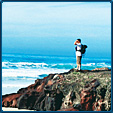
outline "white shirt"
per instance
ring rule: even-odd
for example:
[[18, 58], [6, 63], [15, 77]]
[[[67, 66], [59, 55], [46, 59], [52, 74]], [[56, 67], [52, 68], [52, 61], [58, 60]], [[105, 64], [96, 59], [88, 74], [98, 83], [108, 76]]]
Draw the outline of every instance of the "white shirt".
[[[82, 47], [81, 43], [77, 43], [77, 50], [81, 50], [81, 45]], [[76, 51], [76, 56], [82, 56], [82, 55], [80, 51]]]

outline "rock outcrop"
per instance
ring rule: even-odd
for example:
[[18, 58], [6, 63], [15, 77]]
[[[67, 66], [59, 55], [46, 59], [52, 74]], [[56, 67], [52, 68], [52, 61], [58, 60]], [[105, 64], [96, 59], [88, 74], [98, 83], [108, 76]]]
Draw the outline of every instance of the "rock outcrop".
[[16, 107], [20, 109], [27, 109], [39, 111], [109, 111], [111, 108], [111, 71], [107, 68], [100, 68], [102, 69], [87, 70], [83, 70], [80, 72], [76, 72], [76, 70], [72, 69], [68, 72], [62, 73], [50, 74], [42, 79], [39, 79], [35, 80], [35, 83], [25, 88], [23, 88], [19, 89], [17, 93], [10, 94], [4, 95], [2, 97], [2, 106], [5, 107]]

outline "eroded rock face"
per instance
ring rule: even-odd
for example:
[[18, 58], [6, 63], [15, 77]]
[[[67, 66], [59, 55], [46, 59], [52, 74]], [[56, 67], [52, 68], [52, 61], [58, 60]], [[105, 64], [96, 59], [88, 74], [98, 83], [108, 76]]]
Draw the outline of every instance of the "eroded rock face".
[[99, 70], [104, 71], [102, 70], [107, 71], [109, 70], [109, 69], [105, 67], [101, 68], [96, 68], [91, 71], [101, 71]]
[[59, 110], [56, 111], [78, 111], [80, 110], [73, 108], [75, 107], [70, 107], [72, 108], [67, 108]]
[[20, 109], [33, 109], [36, 99], [37, 101], [37, 97], [39, 97], [40, 96], [38, 92], [34, 91], [33, 92], [29, 92], [24, 94], [19, 98], [18, 97], [17, 103], [17, 107]]
[[44, 80], [43, 84], [42, 82], [40, 86], [39, 84], [36, 89], [37, 92], [42, 92], [44, 90], [45, 82]]
[[[89, 77], [85, 78], [86, 75], [81, 77], [80, 72], [76, 72], [73, 68], [69, 72], [57, 74], [51, 74], [43, 79], [37, 79], [34, 84], [32, 84], [25, 88], [22, 88], [16, 93], [2, 96], [2, 106], [7, 107], [17, 107], [20, 109], [27, 109], [39, 111], [105, 111], [110, 110], [111, 106], [111, 99], [110, 101], [111, 95], [111, 84], [107, 85], [106, 84], [102, 84], [103, 82], [96, 79], [92, 79], [90, 82], [84, 82], [84, 79], [89, 79], [87, 78]], [[84, 70], [83, 69], [82, 74], [86, 73], [85, 74], [92, 72], [88, 70]], [[69, 74], [74, 72], [75, 71], [76, 77], [73, 73], [72, 77], [71, 74]], [[105, 67], [104, 70], [108, 70]], [[99, 70], [103, 70], [103, 69], [97, 69]], [[97, 70], [96, 68], [94, 71]], [[84, 87], [81, 86], [83, 85]]]
[[65, 108], [73, 107], [73, 100], [76, 98], [75, 93], [76, 92], [70, 91], [68, 95], [66, 96], [65, 97], [61, 107], [61, 109], [67, 109]]
[[93, 103], [92, 110], [95, 111], [105, 111], [105, 104], [103, 99], [102, 99], [98, 100], [98, 101]]
[[[59, 75], [55, 76], [55, 78], [54, 75], [51, 75], [49, 76], [43, 80], [38, 80], [34, 82], [36, 83], [31, 85], [26, 88], [21, 89], [17, 92], [21, 95], [17, 100], [17, 101], [16, 103], [14, 99], [13, 105], [17, 104], [15, 105], [20, 109], [33, 109], [39, 111], [55, 111], [59, 109], [60, 109], [62, 102], [63, 97], [64, 97], [62, 92], [57, 88], [57, 86], [59, 82], [59, 81], [63, 80], [63, 76], [61, 74], [61, 76]], [[54, 78], [53, 80], [53, 76]]]
[[8, 94], [10, 95], [6, 95], [2, 97], [2, 106], [5, 107], [17, 107], [17, 99], [22, 95], [20, 94]]
[[80, 105], [81, 104], [83, 112], [84, 111], [92, 111], [92, 106], [95, 101], [96, 97], [96, 87], [100, 86], [99, 85], [99, 81], [95, 79], [96, 80], [91, 81], [90, 83], [86, 85], [84, 89], [82, 90], [80, 95], [81, 99]]

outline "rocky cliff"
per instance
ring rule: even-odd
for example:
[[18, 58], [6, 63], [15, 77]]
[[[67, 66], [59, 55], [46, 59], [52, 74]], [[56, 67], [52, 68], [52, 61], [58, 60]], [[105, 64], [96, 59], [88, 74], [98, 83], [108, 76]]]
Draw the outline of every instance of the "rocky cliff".
[[19, 89], [20, 90], [16, 93], [4, 95], [2, 97], [2, 106], [5, 107], [16, 107], [20, 109], [27, 109], [39, 111], [107, 111], [111, 110], [111, 72], [112, 71], [107, 68], [96, 68], [96, 69], [89, 71], [91, 70], [83, 70], [79, 72], [78, 72], [74, 69], [72, 69], [68, 72], [62, 73], [50, 74], [42, 79], [37, 79], [34, 84], [29, 85], [28, 87]]

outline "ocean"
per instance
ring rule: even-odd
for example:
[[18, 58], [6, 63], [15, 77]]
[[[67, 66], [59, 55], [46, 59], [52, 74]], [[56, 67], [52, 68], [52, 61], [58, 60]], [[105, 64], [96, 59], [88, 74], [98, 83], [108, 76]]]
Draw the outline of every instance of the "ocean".
[[[11, 93], [16, 93], [19, 89], [23, 87], [27, 87], [29, 85], [34, 83], [37, 78], [42, 78], [46, 76], [51, 73], [60, 73], [69, 71], [71, 69], [76, 67], [76, 57], [74, 56], [70, 57], [64, 56], [48, 56], [34, 55], [10, 54], [2, 54], [2, 95], [3, 95]], [[105, 67], [109, 67], [107, 68], [111, 69], [111, 59], [109, 58], [88, 58], [84, 56], [82, 60], [81, 70], [86, 69], [91, 70], [96, 68]]]

